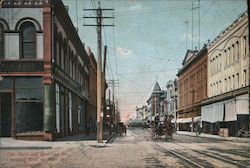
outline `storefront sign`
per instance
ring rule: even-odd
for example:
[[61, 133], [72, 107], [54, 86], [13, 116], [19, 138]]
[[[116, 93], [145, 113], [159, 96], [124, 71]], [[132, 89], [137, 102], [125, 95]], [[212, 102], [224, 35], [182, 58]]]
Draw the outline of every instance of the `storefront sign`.
[[5, 73], [12, 72], [42, 72], [43, 70], [43, 62], [41, 61], [1, 61], [0, 64], [0, 72], [7, 72]]

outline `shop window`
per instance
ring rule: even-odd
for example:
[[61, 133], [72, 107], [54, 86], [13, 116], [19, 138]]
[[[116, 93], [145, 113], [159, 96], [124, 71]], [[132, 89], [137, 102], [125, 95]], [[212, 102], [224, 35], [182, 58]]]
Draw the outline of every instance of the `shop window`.
[[22, 103], [24, 102], [18, 102], [20, 103], [16, 103], [16, 119], [17, 117], [16, 123], [17, 133], [27, 132], [34, 131], [42, 131], [43, 129], [43, 103], [41, 102], [28, 102]]
[[26, 22], [22, 24], [20, 29], [21, 35], [21, 58], [36, 58], [36, 31], [34, 25], [30, 22]]
[[1, 22], [0, 24], [0, 59], [3, 59], [4, 57], [4, 26]]
[[0, 90], [10, 90], [12, 87], [12, 80], [4, 77], [2, 81], [0, 81]]
[[17, 79], [16, 80], [16, 100], [41, 100], [43, 99], [42, 84], [42, 78], [19, 78]]
[[17, 133], [27, 132], [34, 131], [42, 131], [43, 129], [43, 94], [42, 78], [36, 77], [32, 77], [34, 78], [16, 78], [16, 84], [15, 82], [16, 92], [16, 123]]

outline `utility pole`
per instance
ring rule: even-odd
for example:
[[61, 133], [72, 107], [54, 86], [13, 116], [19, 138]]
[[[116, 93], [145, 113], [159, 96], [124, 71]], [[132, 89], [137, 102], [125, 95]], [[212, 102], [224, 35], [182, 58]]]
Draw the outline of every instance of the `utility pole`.
[[[105, 44], [104, 49], [104, 58], [103, 63], [102, 78], [102, 96], [101, 94], [102, 98], [102, 110], [101, 110], [103, 114], [106, 114], [106, 100], [105, 102], [106, 98], [106, 82], [105, 78], [106, 70], [106, 65], [107, 51], [107, 47]], [[103, 130], [103, 116], [102, 116], [100, 121], [100, 125], [101, 129], [99, 130]]]
[[112, 114], [111, 105], [111, 97], [110, 88], [109, 91], [109, 134], [112, 135], [112, 123], [113, 125], [112, 118], [113, 118]]
[[98, 56], [97, 65], [97, 141], [100, 143], [104, 142], [103, 141], [103, 129], [102, 125], [103, 111], [102, 91], [103, 87], [102, 71], [102, 55], [101, 57], [102, 49], [102, 27], [105, 26], [115, 26], [113, 25], [108, 25], [102, 24], [103, 19], [107, 18], [111, 18], [113, 19], [115, 17], [104, 17], [102, 16], [102, 12], [105, 10], [115, 10], [113, 9], [102, 9], [99, 1], [98, 3], [98, 8], [96, 9], [82, 9], [85, 11], [90, 11], [92, 10], [96, 11], [96, 15], [98, 16], [92, 17], [82, 17], [88, 19], [86, 18], [96, 19], [96, 25], [94, 24], [87, 24], [89, 25], [84, 24], [84, 26], [93, 26], [97, 27], [97, 41], [98, 45], [97, 50], [97, 58]]
[[200, 50], [200, 0], [198, 0], [198, 19], [199, 29], [198, 27], [199, 31], [199, 35], [198, 46], [198, 50]]
[[187, 51], [188, 37], [188, 21], [187, 19], [184, 23], [186, 26], [186, 51]]
[[193, 0], [192, 1], [192, 51], [193, 49], [193, 11], [194, 9], [193, 4]]
[[193, 0], [192, 1], [192, 51], [193, 49], [193, 44], [194, 30], [194, 16], [193, 12], [194, 14], [193, 10], [198, 9], [198, 20], [199, 27], [198, 30], [199, 28], [198, 32], [199, 30], [199, 35], [198, 48], [199, 50], [199, 44], [200, 46], [199, 42], [200, 44], [200, 0], [198, 0], [198, 6], [196, 7], [194, 7]]
[[108, 84], [112, 86], [112, 101], [113, 103], [112, 114], [114, 118], [113, 119], [113, 120], [116, 125], [115, 120], [116, 122], [115, 115], [115, 109], [116, 111], [115, 102], [114, 96], [115, 94], [115, 88], [118, 84], [119, 86], [119, 80], [116, 80], [112, 79], [114, 80], [110, 80], [109, 79]]

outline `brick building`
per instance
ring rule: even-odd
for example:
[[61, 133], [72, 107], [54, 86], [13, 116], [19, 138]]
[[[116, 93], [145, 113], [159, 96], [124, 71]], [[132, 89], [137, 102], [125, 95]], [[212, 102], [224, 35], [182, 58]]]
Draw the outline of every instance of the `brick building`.
[[182, 64], [183, 66], [181, 70], [180, 69], [177, 75], [178, 77], [179, 104], [178, 106], [177, 117], [177, 122], [180, 130], [193, 131], [194, 126], [196, 121], [200, 119], [201, 115], [201, 101], [207, 98], [207, 48], [205, 45], [199, 52], [197, 51], [188, 50]]
[[[1, 5], [0, 16], [0, 32], [1, 36], [0, 51], [0, 74], [1, 78], [0, 85], [1, 119], [0, 123], [1, 127], [0, 131], [0, 136], [11, 136], [18, 139], [28, 139], [51, 140], [55, 138], [82, 133], [85, 132], [87, 104], [94, 104], [95, 98], [91, 98], [91, 102], [89, 102], [89, 90], [91, 85], [91, 93], [95, 94], [92, 82], [96, 82], [91, 68], [95, 67], [94, 58], [88, 56], [73, 24], [61, 0], [34, 0], [4, 0]], [[95, 104], [91, 108], [95, 114]]]
[[96, 131], [96, 125], [97, 107], [97, 63], [93, 54], [90, 48], [88, 48], [87, 51], [89, 58], [90, 63], [89, 70], [89, 81], [91, 81], [89, 87], [89, 103], [87, 104], [86, 119], [86, 123], [90, 124], [90, 131]]

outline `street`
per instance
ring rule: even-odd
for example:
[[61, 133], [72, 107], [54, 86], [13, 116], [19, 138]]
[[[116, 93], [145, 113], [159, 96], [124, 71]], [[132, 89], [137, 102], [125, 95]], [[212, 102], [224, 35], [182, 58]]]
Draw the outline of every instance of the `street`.
[[[246, 167], [250, 165], [250, 144], [245, 142], [224, 141], [199, 137], [193, 137], [184, 135], [174, 134], [172, 142], [166, 141], [164, 137], [160, 140], [151, 141], [150, 129], [131, 128], [127, 131], [127, 135], [117, 136], [112, 143], [104, 145], [92, 145], [82, 141], [77, 142], [78, 146], [67, 147], [63, 146], [53, 147], [49, 149], [11, 149], [1, 150], [1, 154], [0, 167], [52, 167], [59, 168], [63, 167], [72, 168], [82, 167], [87, 168], [87, 167], [96, 168], [100, 167], [105, 168], [116, 168], [120, 167], [135, 168], [142, 167], [149, 168], [153, 167], [157, 168], [166, 167]], [[61, 142], [52, 142], [56, 144]]]

